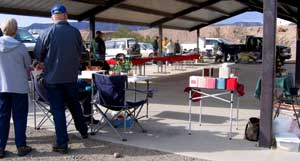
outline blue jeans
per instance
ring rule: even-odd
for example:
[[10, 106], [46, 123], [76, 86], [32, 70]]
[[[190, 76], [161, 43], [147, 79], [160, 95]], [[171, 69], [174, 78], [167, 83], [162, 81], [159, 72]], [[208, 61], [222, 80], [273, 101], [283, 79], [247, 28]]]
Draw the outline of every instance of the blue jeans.
[[68, 137], [67, 130], [66, 116], [65, 114], [66, 104], [72, 116], [75, 124], [76, 129], [83, 135], [87, 134], [87, 126], [84, 122], [83, 114], [82, 111], [81, 106], [79, 102], [78, 95], [78, 90], [76, 84], [77, 83], [64, 83], [62, 84], [46, 84], [46, 88], [48, 92], [48, 97], [50, 104], [50, 108], [53, 115], [55, 127], [56, 135], [56, 143], [58, 147], [67, 147], [69, 139]]
[[15, 143], [17, 147], [26, 146], [26, 129], [27, 125], [28, 107], [28, 96], [27, 94], [7, 93], [0, 93], [0, 144], [0, 148], [5, 149], [7, 142], [9, 134], [10, 124], [10, 119], [12, 114], [13, 118], [15, 134]]

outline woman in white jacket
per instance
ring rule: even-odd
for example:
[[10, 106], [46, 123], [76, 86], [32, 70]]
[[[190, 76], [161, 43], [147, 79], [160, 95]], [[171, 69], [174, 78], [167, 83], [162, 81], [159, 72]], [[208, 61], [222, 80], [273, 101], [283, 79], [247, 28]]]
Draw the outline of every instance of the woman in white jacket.
[[0, 158], [3, 158], [5, 155], [5, 149], [9, 135], [10, 121], [11, 116], [13, 117], [15, 133], [15, 143], [17, 147], [18, 155], [23, 156], [27, 154], [31, 151], [31, 147], [27, 146], [26, 141], [26, 132], [28, 109], [28, 77], [27, 72], [29, 68], [31, 61], [30, 57], [24, 44], [18, 41], [14, 38], [17, 32], [17, 23], [15, 19], [8, 19], [3, 22], [1, 26], [2, 31], [3, 35], [0, 39], [0, 130]]
[[170, 56], [174, 54], [174, 50], [175, 46], [172, 40], [170, 39], [168, 43], [167, 44], [166, 49], [167, 47], [167, 51], [165, 52], [167, 52], [167, 56]]

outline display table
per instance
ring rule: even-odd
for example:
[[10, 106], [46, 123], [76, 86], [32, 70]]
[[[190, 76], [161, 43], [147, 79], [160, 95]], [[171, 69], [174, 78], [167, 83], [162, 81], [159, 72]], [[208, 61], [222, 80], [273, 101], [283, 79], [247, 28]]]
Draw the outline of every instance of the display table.
[[[230, 123], [229, 136], [230, 141], [232, 138], [232, 127], [233, 113], [234, 97], [236, 97], [236, 103], [237, 101], [236, 108], [236, 128], [238, 128], [238, 124], [239, 108], [239, 96], [236, 91], [230, 91], [211, 89], [205, 89], [208, 90], [212, 90], [217, 91], [217, 93], [211, 94], [210, 93], [201, 91], [201, 88], [197, 88], [189, 87], [190, 88], [189, 93], [189, 121], [188, 132], [190, 136], [191, 134], [191, 125], [192, 101], [197, 100], [199, 100], [200, 110], [199, 119], [199, 123], [201, 127], [202, 121], [202, 99], [207, 98], [211, 98], [222, 101], [222, 102], [227, 103], [231, 106], [230, 107], [229, 113], [230, 111], [229, 118]], [[230, 100], [220, 97], [226, 95], [230, 95]], [[191, 93], [196, 94], [196, 93], [200, 96], [193, 97]]]

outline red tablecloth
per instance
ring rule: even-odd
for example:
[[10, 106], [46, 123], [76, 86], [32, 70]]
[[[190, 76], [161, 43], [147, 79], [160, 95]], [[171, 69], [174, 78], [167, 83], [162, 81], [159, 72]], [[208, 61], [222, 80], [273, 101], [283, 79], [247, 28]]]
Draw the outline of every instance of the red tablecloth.
[[[195, 54], [196, 55], [188, 55], [172, 56], [162, 56], [147, 58], [141, 58], [133, 59], [131, 60], [133, 65], [142, 65], [149, 61], [161, 61], [176, 62], [181, 61], [192, 60], [199, 59], [199, 55]], [[116, 60], [112, 59], [108, 60], [107, 59], [107, 63], [111, 65], [115, 65], [116, 64]]]

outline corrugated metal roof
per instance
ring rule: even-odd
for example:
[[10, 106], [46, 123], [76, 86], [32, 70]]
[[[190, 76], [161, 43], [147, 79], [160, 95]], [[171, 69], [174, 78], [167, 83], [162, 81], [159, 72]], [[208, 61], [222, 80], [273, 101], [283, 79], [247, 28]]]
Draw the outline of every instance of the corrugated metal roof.
[[[246, 11], [257, 11], [261, 12], [263, 9], [263, 0], [0, 0], [0, 13], [4, 13], [46, 17], [50, 16], [49, 10], [54, 4], [61, 3], [67, 7], [70, 18], [80, 20], [88, 19], [91, 16], [95, 15], [97, 21], [117, 22], [118, 23], [144, 25], [152, 27], [161, 25], [165, 27], [170, 28], [189, 30], [194, 30], [239, 14]], [[296, 6], [300, 6], [300, 0], [278, 0], [278, 17], [294, 22], [296, 22], [296, 18], [298, 10]]]

